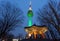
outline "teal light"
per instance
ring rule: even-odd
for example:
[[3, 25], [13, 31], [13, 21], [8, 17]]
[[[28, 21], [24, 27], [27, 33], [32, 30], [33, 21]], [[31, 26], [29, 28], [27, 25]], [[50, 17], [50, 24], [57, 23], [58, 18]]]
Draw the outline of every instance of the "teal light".
[[29, 18], [28, 26], [32, 26], [32, 18]]
[[28, 26], [32, 26], [32, 20], [33, 14], [32, 10], [29, 10], [27, 15], [29, 19], [28, 22]]

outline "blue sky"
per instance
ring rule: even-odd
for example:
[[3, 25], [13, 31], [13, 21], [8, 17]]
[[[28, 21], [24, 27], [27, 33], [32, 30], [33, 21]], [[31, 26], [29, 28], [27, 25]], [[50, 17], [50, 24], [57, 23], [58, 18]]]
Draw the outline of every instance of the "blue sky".
[[[8, 1], [12, 3], [12, 4], [17, 6], [19, 8], [23, 10], [21, 11], [23, 11], [26, 18], [25, 19], [25, 23], [23, 25], [24, 27], [19, 27], [18, 29], [18, 27], [14, 30], [13, 31], [14, 33], [12, 34], [17, 35], [20, 33], [23, 33], [25, 36], [24, 26], [25, 28], [25, 25], [26, 27], [28, 22], [26, 21], [28, 21], [27, 14], [29, 6], [29, 4], [30, 0], [5, 0], [3, 1]], [[34, 23], [38, 24], [36, 21], [36, 17], [37, 13], [36, 12], [38, 11], [39, 7], [40, 9], [43, 8], [44, 5], [48, 3], [48, 0], [31, 0], [32, 2], [32, 7], [34, 15], [33, 20], [33, 25]], [[0, 1], [1, 3], [1, 0]]]

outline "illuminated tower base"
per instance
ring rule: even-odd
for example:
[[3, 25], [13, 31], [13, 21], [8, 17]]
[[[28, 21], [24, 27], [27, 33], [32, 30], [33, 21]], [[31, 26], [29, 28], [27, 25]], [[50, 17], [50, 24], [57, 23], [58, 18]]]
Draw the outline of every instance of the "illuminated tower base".
[[28, 26], [32, 26], [32, 18], [29, 18], [28, 22]]
[[38, 34], [39, 35], [40, 35], [42, 39], [45, 39], [46, 38], [45, 34], [48, 30], [49, 29], [45, 26], [39, 26], [33, 25], [29, 27], [25, 27], [25, 31], [27, 32], [27, 37], [26, 35], [27, 39], [31, 37], [32, 37], [32, 34], [34, 38], [32, 39], [36, 39]]

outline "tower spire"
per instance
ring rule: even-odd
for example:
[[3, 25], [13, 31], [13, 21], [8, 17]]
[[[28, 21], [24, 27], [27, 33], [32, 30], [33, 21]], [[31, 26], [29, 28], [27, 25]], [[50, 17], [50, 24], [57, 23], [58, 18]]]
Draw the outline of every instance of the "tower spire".
[[31, 4], [32, 4], [30, 0], [30, 3], [29, 10], [32, 10]]

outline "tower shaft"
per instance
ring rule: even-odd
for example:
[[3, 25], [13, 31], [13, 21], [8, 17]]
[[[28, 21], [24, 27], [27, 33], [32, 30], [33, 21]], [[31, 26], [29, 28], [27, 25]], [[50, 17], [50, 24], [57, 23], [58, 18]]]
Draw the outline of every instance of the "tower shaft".
[[29, 18], [28, 25], [28, 26], [32, 26], [32, 18]]

